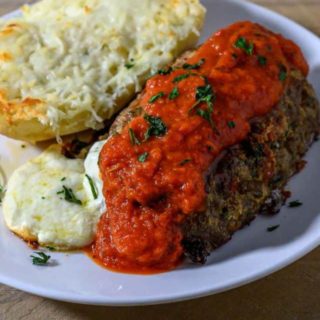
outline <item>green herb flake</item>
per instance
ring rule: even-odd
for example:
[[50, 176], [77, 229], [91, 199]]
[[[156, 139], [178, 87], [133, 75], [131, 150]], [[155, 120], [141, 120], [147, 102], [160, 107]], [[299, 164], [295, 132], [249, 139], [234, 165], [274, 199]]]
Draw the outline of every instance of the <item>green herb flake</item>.
[[197, 109], [196, 114], [206, 120], [210, 125], [214, 131], [218, 134], [220, 134], [219, 133], [216, 128], [213, 121], [212, 116], [212, 112], [210, 110], [206, 109]]
[[213, 129], [215, 129], [215, 127], [212, 119], [213, 107], [213, 102], [214, 104], [216, 98], [213, 90], [210, 84], [205, 85], [197, 87], [196, 92], [196, 103], [190, 108], [189, 113], [193, 111], [199, 104], [203, 103], [203, 102], [207, 104], [207, 109], [197, 109], [196, 114], [200, 116], [209, 122]]
[[236, 48], [243, 49], [246, 53], [248, 55], [253, 55], [254, 47], [254, 46], [253, 42], [249, 42], [243, 37], [239, 37], [235, 43], [234, 45]]
[[302, 205], [303, 204], [302, 202], [298, 200], [294, 200], [294, 201], [289, 202], [288, 207], [291, 208], [298, 207]]
[[66, 179], [66, 177], [64, 177], [60, 179], [62, 180], [60, 181], [65, 181]]
[[198, 109], [196, 112], [196, 114], [203, 118], [209, 122], [210, 122], [211, 114], [209, 111], [209, 110]]
[[153, 96], [149, 99], [149, 103], [153, 103], [159, 99], [160, 98], [164, 96], [165, 95], [164, 92], [159, 92], [159, 93]]
[[203, 57], [198, 63], [193, 64], [189, 64], [187, 63], [183, 64], [182, 68], [186, 70], [191, 70], [198, 69], [204, 64], [205, 60]]
[[273, 225], [275, 226], [271, 226], [266, 229], [268, 230], [266, 231], [271, 232], [279, 228], [280, 225]]
[[131, 128], [130, 127], [128, 131], [129, 133], [130, 141], [132, 145], [140, 145], [141, 143], [137, 137], [136, 136], [133, 129]]
[[53, 248], [55, 247], [49, 246], [44, 247], [50, 251], [54, 251], [57, 249]]
[[4, 187], [0, 184], [0, 205], [2, 202], [2, 200], [4, 196], [5, 191]]
[[64, 195], [64, 200], [66, 200], [68, 202], [80, 205], [82, 205], [82, 201], [75, 197], [74, 193], [71, 188], [67, 188], [67, 187], [63, 185], [63, 189], [62, 190], [57, 192], [57, 194], [60, 194]]
[[169, 96], [169, 100], [173, 100], [179, 96], [179, 90], [176, 86], [170, 93]]
[[166, 75], [170, 74], [173, 70], [173, 68], [171, 67], [166, 68], [168, 69], [162, 69], [158, 70], [157, 74], [162, 75]]
[[236, 127], [235, 122], [233, 121], [228, 121], [227, 123], [228, 127], [232, 129]]
[[259, 55], [258, 55], [257, 59], [258, 57], [258, 62], [260, 66], [265, 66], [267, 63], [267, 58], [263, 56]]
[[142, 163], [146, 161], [149, 155], [149, 153], [147, 152], [146, 152], [142, 153], [142, 154], [138, 156], [138, 161]]
[[204, 86], [197, 87], [196, 93], [196, 97], [197, 103], [206, 102], [210, 110], [212, 111], [213, 102], [215, 101], [215, 94], [210, 84], [208, 84]]
[[92, 178], [87, 174], [85, 174], [85, 175], [88, 180], [92, 194], [94, 199], [97, 199], [98, 197], [98, 191], [96, 186]]
[[128, 69], [130, 69], [134, 67], [134, 59], [130, 59], [130, 62], [125, 63], [125, 67]]
[[144, 118], [149, 124], [150, 125], [148, 129], [145, 134], [145, 141], [146, 141], [152, 136], [163, 136], [166, 134], [167, 130], [167, 128], [165, 124], [160, 117], [156, 117], [146, 114], [144, 117]]
[[283, 82], [286, 80], [287, 76], [287, 70], [285, 66], [284, 65], [280, 65], [279, 76], [279, 80]]
[[51, 257], [52, 256], [47, 255], [43, 252], [39, 251], [40, 252], [34, 252], [37, 256], [32, 255], [30, 256], [32, 259], [32, 263], [35, 265], [43, 266], [46, 265]]
[[190, 159], [185, 159], [180, 162], [179, 165], [182, 166], [192, 161], [192, 159], [188, 158]]
[[191, 74], [189, 73], [185, 73], [187, 74], [182, 74], [174, 78], [172, 82], [175, 83], [177, 83], [191, 76]]
[[43, 196], [40, 198], [43, 200], [47, 199]]

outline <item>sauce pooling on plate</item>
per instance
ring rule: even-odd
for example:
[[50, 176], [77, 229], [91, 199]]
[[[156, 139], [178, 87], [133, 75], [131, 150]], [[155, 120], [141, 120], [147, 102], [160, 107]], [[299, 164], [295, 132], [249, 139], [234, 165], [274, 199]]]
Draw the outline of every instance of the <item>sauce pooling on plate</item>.
[[299, 48], [292, 42], [257, 25], [249, 22], [240, 22], [218, 32], [210, 38], [179, 68], [169, 68], [162, 70], [155, 76], [148, 80], [146, 87], [138, 102], [139, 107], [134, 118], [122, 128], [121, 132], [111, 137], [105, 144], [100, 154], [99, 166], [104, 185], [103, 190], [106, 201], [107, 211], [99, 221], [95, 242], [91, 248], [92, 256], [106, 267], [116, 271], [138, 273], [153, 273], [172, 269], [179, 264], [183, 255], [181, 224], [189, 214], [199, 214], [206, 210], [205, 176], [213, 162], [223, 150], [245, 139], [250, 130], [249, 120], [267, 113], [276, 105], [289, 81], [290, 69], [299, 69], [305, 76], [308, 72], [308, 67]]

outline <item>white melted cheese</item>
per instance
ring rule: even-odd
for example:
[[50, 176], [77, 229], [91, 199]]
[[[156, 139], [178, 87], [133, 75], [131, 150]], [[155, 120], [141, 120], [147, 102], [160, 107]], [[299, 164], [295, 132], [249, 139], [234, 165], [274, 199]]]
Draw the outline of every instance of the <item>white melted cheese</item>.
[[[95, 200], [85, 173], [83, 161], [75, 159], [67, 159], [60, 154], [58, 146], [52, 146], [38, 157], [28, 162], [16, 170], [11, 177], [7, 186], [7, 191], [3, 203], [3, 210], [5, 222], [10, 229], [26, 240], [36, 240], [43, 246], [53, 246], [59, 249], [69, 249], [80, 248], [89, 244], [93, 241], [97, 224], [103, 210], [100, 210], [101, 200]], [[66, 201], [63, 193], [59, 193], [64, 186], [71, 189], [77, 199], [81, 200], [82, 205]], [[93, 171], [87, 172], [93, 176]]]
[[191, 47], [197, 42], [204, 17], [205, 10], [197, 0], [44, 0], [32, 6], [23, 8], [23, 17], [3, 22], [0, 31], [0, 93], [5, 100], [13, 104], [17, 104], [30, 96], [43, 102], [39, 107], [38, 119], [45, 125], [49, 124], [58, 131], [60, 126], [73, 119], [86, 119], [85, 127], [100, 128], [104, 119], [109, 118], [120, 108], [124, 106], [141, 88], [147, 78], [159, 68], [170, 62], [182, 52]]
[[[84, 163], [85, 169], [86, 174], [92, 179], [97, 190], [98, 196], [94, 203], [99, 208], [101, 213], [106, 213], [106, 206], [105, 199], [103, 195], [103, 183], [100, 175], [100, 171], [98, 163], [101, 150], [106, 141], [107, 140], [103, 140], [95, 143], [91, 148], [86, 158]], [[85, 187], [89, 193], [91, 187], [87, 180], [85, 182]]]

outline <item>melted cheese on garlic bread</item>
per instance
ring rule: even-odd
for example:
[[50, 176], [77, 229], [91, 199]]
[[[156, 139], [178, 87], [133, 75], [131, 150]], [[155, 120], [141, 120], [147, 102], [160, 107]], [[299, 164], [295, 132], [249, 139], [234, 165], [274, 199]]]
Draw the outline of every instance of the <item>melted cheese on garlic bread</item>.
[[109, 118], [116, 112], [127, 104], [142, 87], [149, 76], [163, 66], [169, 63], [182, 52], [191, 47], [197, 42], [204, 18], [205, 10], [197, 0], [44, 0], [32, 6], [27, 6], [22, 9], [23, 17], [1, 22], [0, 34], [0, 133], [22, 140], [38, 141], [91, 128], [97, 129], [101, 127], [104, 120]]

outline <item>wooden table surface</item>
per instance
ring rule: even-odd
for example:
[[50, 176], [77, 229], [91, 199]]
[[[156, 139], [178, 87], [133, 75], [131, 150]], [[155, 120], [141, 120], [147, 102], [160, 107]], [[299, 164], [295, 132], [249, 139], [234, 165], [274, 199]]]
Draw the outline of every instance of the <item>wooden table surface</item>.
[[[31, 295], [0, 284], [0, 320], [42, 320], [97, 319], [122, 320], [127, 319], [134, 320], [139, 319], [165, 320], [194, 319], [201, 320], [205, 319], [260, 320], [269, 319], [294, 320], [298, 319], [309, 320], [320, 320], [320, 247], [290, 266], [272, 275], [248, 285], [221, 294], [185, 302], [157, 306], [139, 307], [98, 307], [72, 304], [54, 301]], [[320, 0], [255, 0], [255, 2], [270, 8], [287, 16], [320, 35]], [[21, 0], [0, 0], [0, 14], [11, 11], [27, 1]]]

